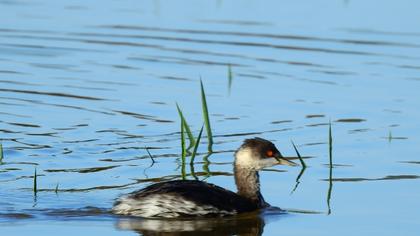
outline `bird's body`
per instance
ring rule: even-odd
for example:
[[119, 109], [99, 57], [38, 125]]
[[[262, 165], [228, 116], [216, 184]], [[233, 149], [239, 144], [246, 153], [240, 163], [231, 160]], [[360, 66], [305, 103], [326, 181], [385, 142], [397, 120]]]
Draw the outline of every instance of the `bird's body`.
[[282, 158], [280, 153], [271, 142], [258, 138], [246, 140], [235, 154], [235, 162], [234, 166], [235, 182], [238, 189], [238, 194], [215, 185], [196, 180], [180, 180], [157, 183], [119, 198], [114, 205], [112, 211], [117, 214], [136, 216], [151, 218], [159, 217], [163, 218], [190, 217], [225, 216], [249, 212], [269, 206], [264, 200], [260, 192], [260, 188], [258, 170], [265, 167], [280, 163], [292, 165], [293, 163]]
[[233, 192], [206, 182], [194, 180], [177, 180], [154, 184], [143, 189], [132, 193], [118, 202], [114, 208], [118, 213], [126, 215], [137, 215], [145, 217], [163, 217], [167, 218], [180, 217], [211, 216], [221, 216], [238, 214], [239, 213], [252, 211], [258, 209], [258, 206], [251, 201]]

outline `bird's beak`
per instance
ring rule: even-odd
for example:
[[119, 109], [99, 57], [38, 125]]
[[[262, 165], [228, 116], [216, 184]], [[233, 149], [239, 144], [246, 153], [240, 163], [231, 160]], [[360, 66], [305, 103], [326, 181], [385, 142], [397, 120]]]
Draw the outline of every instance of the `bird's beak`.
[[298, 166], [298, 164], [296, 164], [296, 163], [284, 158], [281, 154], [277, 154], [279, 155], [275, 155], [274, 157], [279, 163], [279, 164], [283, 165], [294, 166]]

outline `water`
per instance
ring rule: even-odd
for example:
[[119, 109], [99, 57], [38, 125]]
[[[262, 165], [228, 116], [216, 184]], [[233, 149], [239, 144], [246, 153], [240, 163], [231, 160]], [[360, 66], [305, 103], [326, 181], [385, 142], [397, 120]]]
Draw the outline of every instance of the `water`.
[[[216, 229], [218, 234], [270, 235], [287, 234], [338, 235], [371, 234], [380, 235], [418, 235], [420, 172], [418, 146], [420, 43], [418, 1], [370, 1], [221, 1], [74, 1], [65, 3], [54, 1], [0, 1], [0, 139], [4, 149], [3, 163], [0, 167], [0, 226], [3, 235], [41, 235], [59, 232], [64, 235], [98, 233], [102, 235], [119, 235], [152, 234], [157, 229], [194, 234], [208, 234]], [[262, 190], [267, 202], [287, 210], [287, 214], [269, 211], [224, 220], [168, 221], [141, 221], [113, 216], [108, 211], [116, 197], [155, 182], [181, 178], [179, 120], [175, 104], [179, 103], [196, 136], [201, 127], [202, 119], [199, 82], [201, 76], [205, 85], [214, 135], [214, 153], [205, 161], [206, 143], [204, 138], [193, 170], [197, 178], [234, 190], [232, 174], [233, 152], [245, 138], [259, 136], [274, 141], [285, 156], [296, 156], [290, 139], [296, 143], [308, 166], [302, 174], [300, 167], [277, 166], [261, 172]], [[332, 155], [333, 169], [329, 164], [328, 141], [328, 124], [331, 119], [333, 143]], [[32, 189], [35, 168], [37, 172], [38, 191], [35, 197]], [[149, 149], [156, 161], [153, 165], [145, 149]], [[192, 179], [192, 170], [186, 165], [187, 178]], [[233, 76], [229, 82], [229, 65]]]

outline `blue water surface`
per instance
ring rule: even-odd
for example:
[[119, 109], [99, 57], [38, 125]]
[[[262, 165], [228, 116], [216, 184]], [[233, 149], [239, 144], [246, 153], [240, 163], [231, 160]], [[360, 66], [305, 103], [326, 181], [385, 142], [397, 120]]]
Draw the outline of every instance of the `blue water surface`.
[[[219, 234], [280, 235], [418, 235], [420, 166], [418, 133], [420, 77], [419, 1], [340, 0], [332, 1], [225, 1], [221, 0], [181, 1], [146, 0], [142, 1], [24, 1], [2, 0], [0, 5], [0, 138], [4, 152], [0, 167], [0, 227], [3, 235], [90, 234], [113, 235], [153, 234], [160, 230], [188, 234]], [[116, 197], [155, 182], [181, 178], [180, 123], [175, 103], [180, 105], [196, 137], [203, 123], [200, 93], [200, 78], [205, 88], [214, 138], [213, 153], [207, 158], [207, 138], [203, 136], [194, 170], [186, 165], [187, 179], [196, 178], [235, 190], [232, 174], [233, 153], [245, 138], [257, 136], [274, 141], [285, 157], [296, 157], [291, 139], [305, 158], [308, 168], [277, 166], [261, 172], [262, 191], [267, 202], [289, 212], [263, 212], [257, 217], [228, 220], [224, 223], [217, 220], [190, 222], [138, 221], [114, 216], [108, 212]], [[329, 156], [329, 121], [332, 129], [332, 169]], [[35, 168], [37, 172], [37, 193], [32, 192]], [[153, 166], [145, 148], [156, 157]]]

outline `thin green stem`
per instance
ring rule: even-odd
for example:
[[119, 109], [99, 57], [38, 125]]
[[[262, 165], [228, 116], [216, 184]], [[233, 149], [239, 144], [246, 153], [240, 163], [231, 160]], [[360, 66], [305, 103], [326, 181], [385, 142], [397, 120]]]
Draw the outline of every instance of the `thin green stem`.
[[232, 84], [233, 80], [233, 76], [232, 67], [230, 63], [228, 66], [228, 92], [230, 96]]
[[147, 152], [152, 161], [152, 165], [153, 163], [154, 165], [155, 161], [153, 157], [147, 147], [145, 147], [145, 149]]
[[206, 101], [206, 97], [202, 80], [200, 80], [201, 90], [201, 96], [202, 104], [203, 116], [205, 124], [208, 141], [208, 150], [211, 154], [212, 150], [213, 140], [211, 127], [207, 103]]
[[198, 178], [195, 172], [194, 164], [190, 163], [191, 175], [195, 180], [198, 180]]
[[331, 120], [329, 123], [329, 184], [327, 196], [327, 202], [328, 210], [327, 214], [330, 215], [331, 213], [331, 207], [330, 203], [332, 192], [333, 183], [332, 178], [333, 173], [332, 172], [333, 167], [332, 154], [332, 150], [333, 140], [332, 135]]
[[33, 184], [33, 192], [36, 197], [37, 193], [37, 170], [36, 167], [34, 171]]
[[204, 124], [201, 128], [201, 129], [197, 138], [196, 144], [195, 145], [191, 156], [191, 160], [190, 164], [193, 165], [195, 157], [197, 153], [198, 148], [201, 138], [204, 127]]
[[303, 175], [304, 172], [307, 167], [297, 148], [293, 141], [291, 141], [297, 155], [300, 161], [302, 167], [301, 170], [296, 179], [296, 183], [294, 188], [293, 189], [291, 193], [294, 193], [300, 183], [300, 179]]
[[297, 149], [297, 148], [293, 142], [294, 141], [291, 141], [295, 151], [299, 159], [302, 166], [302, 168], [306, 168], [307, 167], [305, 163], [298, 150]]
[[3, 147], [1, 143], [0, 144], [0, 164], [4, 163], [3, 162]]
[[189, 145], [187, 149], [188, 150], [194, 146], [195, 144], [195, 140], [190, 128], [183, 114], [183, 113], [178, 104], [176, 104], [176, 105], [181, 121], [182, 122], [184, 123], [184, 127], [186, 132], [189, 139]]
[[186, 179], [185, 165], [186, 157], [185, 137], [184, 132], [185, 127], [184, 126], [184, 122], [181, 121], [181, 146], [182, 150], [181, 155], [181, 173], [182, 179]]

